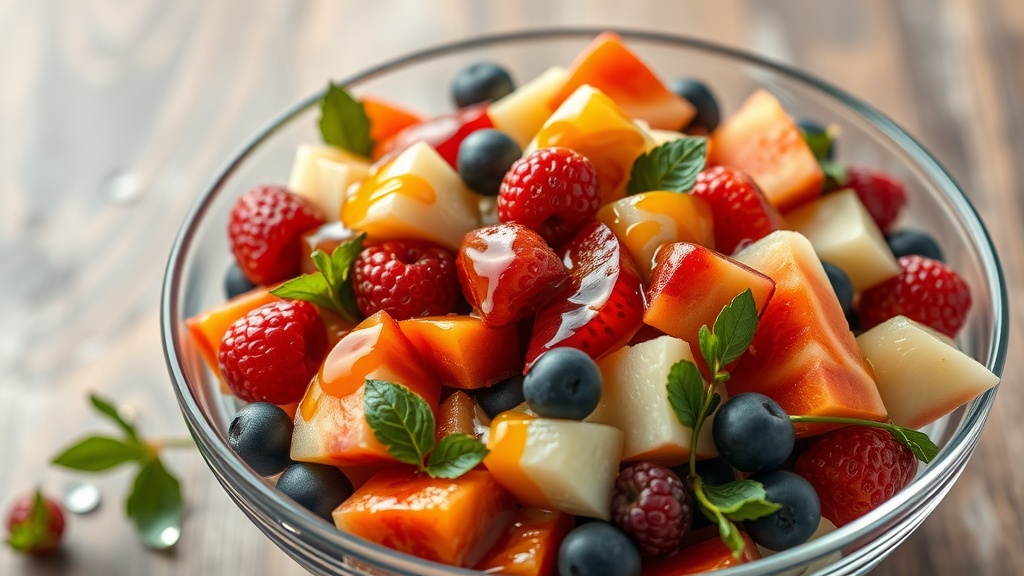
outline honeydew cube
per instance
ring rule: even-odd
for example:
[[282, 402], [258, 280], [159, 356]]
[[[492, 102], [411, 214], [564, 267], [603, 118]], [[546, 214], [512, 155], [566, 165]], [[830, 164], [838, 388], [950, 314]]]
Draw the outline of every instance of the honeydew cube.
[[340, 217], [340, 211], [346, 189], [352, 184], [366, 179], [370, 172], [370, 165], [367, 160], [338, 148], [327, 146], [317, 146], [304, 144], [297, 147], [288, 185], [288, 190], [305, 197], [318, 207], [327, 218], [335, 219]]
[[843, 190], [823, 196], [800, 207], [785, 215], [788, 227], [804, 235], [811, 243], [816, 253], [822, 260], [836, 265], [848, 275], [855, 291], [862, 291], [899, 274], [899, 267], [881, 232], [853, 190]]
[[342, 209], [342, 221], [348, 229], [366, 232], [372, 239], [418, 238], [438, 243], [454, 251], [458, 249], [465, 234], [480, 226], [480, 213], [479, 198], [467, 189], [454, 169], [430, 146], [423, 142], [418, 142], [407, 149], [362, 183], [356, 191], [348, 195]]
[[914, 429], [918, 429], [949, 413], [997, 384], [1000, 379], [983, 365], [957, 349], [949, 340], [931, 329], [903, 316], [897, 316], [859, 335], [857, 342], [860, 350], [873, 369], [878, 390], [894, 424]]
[[[603, 388], [601, 400], [597, 408], [585, 421], [607, 424], [622, 430], [624, 434], [623, 461], [651, 461], [667, 466], [675, 466], [688, 461], [693, 430], [679, 422], [668, 400], [667, 389], [667, 378], [672, 365], [682, 360], [694, 361], [690, 345], [681, 339], [669, 336], [663, 336], [631, 346], [626, 346], [598, 361], [603, 376]], [[718, 455], [711, 434], [711, 419], [702, 428], [698, 443], [698, 458], [711, 458]]]
[[555, 110], [549, 104], [552, 97], [563, 85], [568, 75], [564, 68], [555, 66], [548, 69], [532, 80], [489, 106], [487, 113], [495, 128], [507, 134], [519, 143], [520, 147], [525, 147]]

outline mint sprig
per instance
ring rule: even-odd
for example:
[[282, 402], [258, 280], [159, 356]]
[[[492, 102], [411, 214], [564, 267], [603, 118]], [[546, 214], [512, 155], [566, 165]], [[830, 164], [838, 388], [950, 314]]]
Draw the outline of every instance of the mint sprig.
[[830, 125], [822, 132], [814, 132], [800, 131], [805, 142], [817, 161], [825, 177], [823, 189], [827, 191], [843, 188], [848, 180], [847, 168], [845, 164], [828, 158], [829, 152], [833, 148], [839, 129], [834, 125]]
[[89, 398], [92, 406], [121, 429], [124, 437], [90, 436], [75, 443], [53, 458], [52, 463], [70, 469], [86, 472], [100, 472], [135, 463], [139, 468], [126, 501], [126, 513], [133, 522], [137, 533], [144, 544], [154, 549], [165, 549], [174, 545], [179, 538], [182, 520], [183, 502], [180, 484], [177, 478], [164, 467], [160, 457], [161, 448], [175, 446], [194, 446], [191, 440], [155, 442], [144, 441], [134, 424], [123, 417], [112, 402], [93, 394]]
[[402, 385], [385, 381], [366, 379], [364, 396], [364, 409], [366, 420], [378, 441], [386, 446], [389, 454], [399, 461], [408, 464], [415, 465], [420, 472], [439, 478], [456, 478], [477, 466], [488, 453], [487, 448], [473, 436], [462, 434], [448, 434], [435, 445], [435, 420], [433, 412], [423, 398]]
[[321, 116], [319, 122], [320, 131], [324, 142], [330, 145], [347, 150], [359, 156], [370, 157], [375, 144], [370, 136], [371, 123], [362, 102], [353, 97], [343, 86], [330, 83], [320, 103]]
[[58, 542], [58, 537], [52, 530], [53, 514], [47, 505], [41, 492], [38, 488], [33, 497], [32, 508], [27, 518], [10, 526], [9, 537], [6, 542], [12, 549], [22, 552], [28, 552], [34, 550], [47, 550], [53, 548]]
[[851, 418], [820, 416], [790, 415], [791, 423], [820, 423], [850, 425], [857, 425], [878, 428], [888, 431], [896, 440], [908, 448], [917, 459], [927, 464], [931, 462], [938, 453], [939, 448], [925, 433], [886, 422], [880, 422], [868, 420]]
[[307, 301], [323, 309], [329, 310], [354, 323], [360, 321], [361, 317], [355, 298], [350, 277], [351, 267], [362, 250], [366, 234], [360, 234], [355, 237], [338, 245], [329, 256], [319, 249], [313, 251], [311, 257], [319, 272], [302, 275], [287, 281], [269, 293], [282, 298]]
[[629, 195], [660, 190], [678, 192], [686, 192], [693, 188], [697, 176], [704, 167], [707, 148], [706, 138], [689, 136], [668, 142], [656, 147], [637, 158], [632, 165], [627, 191]]

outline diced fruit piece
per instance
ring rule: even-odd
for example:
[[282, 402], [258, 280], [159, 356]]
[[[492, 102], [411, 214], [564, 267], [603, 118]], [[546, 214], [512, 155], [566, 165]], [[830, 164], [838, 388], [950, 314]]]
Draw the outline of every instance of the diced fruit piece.
[[880, 395], [894, 424], [913, 429], [919, 429], [947, 414], [997, 384], [999, 379], [983, 365], [954, 347], [946, 337], [921, 324], [902, 316], [897, 316], [863, 333], [856, 340], [866, 360], [871, 364]]
[[342, 220], [347, 228], [366, 232], [370, 238], [377, 240], [415, 238], [436, 242], [454, 251], [458, 248], [465, 234], [479, 226], [480, 218], [478, 197], [466, 189], [457, 173], [427, 144], [421, 142], [412, 145], [392, 161], [380, 167], [374, 175], [362, 183], [357, 191], [347, 198], [342, 209]]
[[239, 296], [186, 320], [186, 324], [194, 342], [198, 348], [201, 355], [211, 370], [222, 380], [218, 359], [222, 338], [232, 324], [245, 316], [253, 310], [271, 302], [280, 301], [279, 298], [270, 294], [270, 288], [260, 287]]
[[240, 409], [231, 422], [228, 431], [228, 443], [238, 456], [258, 474], [265, 477], [272, 476], [282, 471], [292, 462], [289, 456], [293, 425], [293, 417], [280, 407], [270, 403], [256, 402], [247, 405]]
[[[859, 418], [880, 421], [886, 420], [886, 411], [873, 380], [868, 373], [853, 336], [820, 262], [809, 242], [797, 232], [777, 231], [736, 254], [737, 260], [767, 275], [775, 281], [775, 292], [762, 314], [751, 345], [731, 374], [727, 387], [732, 396], [744, 392], [759, 392], [773, 399], [789, 414]], [[797, 437], [819, 433], [826, 429], [820, 425], [798, 425]]]
[[599, 208], [597, 219], [610, 228], [626, 247], [645, 281], [650, 279], [655, 255], [661, 246], [674, 242], [691, 242], [710, 248], [715, 248], [713, 216], [711, 207], [706, 200], [693, 195], [662, 191], [653, 191], [630, 196]]
[[451, 89], [453, 100], [457, 108], [462, 108], [479, 103], [497, 100], [513, 92], [514, 88], [514, 83], [508, 71], [496, 63], [483, 61], [472, 64], [460, 70], [453, 79]]
[[7, 513], [6, 522], [8, 538], [5, 542], [14, 550], [38, 556], [48, 554], [57, 550], [61, 543], [65, 526], [63, 509], [58, 502], [44, 495], [38, 490], [32, 494], [17, 498]]
[[486, 196], [498, 196], [501, 183], [507, 171], [522, 155], [521, 146], [506, 133], [492, 129], [483, 129], [470, 134], [460, 145], [457, 162], [458, 173], [468, 187], [479, 194]]
[[775, 230], [783, 228], [783, 220], [777, 209], [770, 204], [756, 184], [745, 174], [739, 170], [728, 166], [717, 166], [702, 171], [698, 176], [690, 194], [706, 201], [709, 205], [713, 216], [715, 241], [714, 248], [726, 255], [732, 254], [738, 248], [764, 237]]
[[596, 359], [626, 344], [643, 324], [644, 302], [643, 285], [627, 249], [608, 227], [595, 221], [583, 228], [563, 249], [563, 260], [568, 270], [569, 280], [560, 293], [538, 311], [526, 356], [527, 369], [542, 354], [553, 348], [570, 347], [579, 349]]
[[564, 537], [573, 527], [573, 517], [562, 512], [533, 509], [522, 509], [516, 511], [511, 525], [487, 554], [475, 567], [477, 571], [515, 576], [556, 576], [558, 549]]
[[353, 494], [352, 484], [344, 473], [334, 466], [298, 462], [287, 467], [277, 480], [276, 488], [305, 508], [324, 519], [330, 521], [333, 510]]
[[497, 129], [512, 136], [521, 147], [525, 147], [557, 107], [550, 106], [550, 100], [556, 91], [560, 89], [568, 76], [564, 68], [551, 67], [526, 84], [518, 88], [510, 94], [492, 103], [488, 109], [488, 115]]
[[319, 146], [300, 144], [296, 150], [288, 185], [289, 190], [308, 199], [329, 220], [339, 219], [344, 198], [350, 185], [364, 180], [370, 175], [370, 164], [368, 160], [339, 148], [328, 146]]
[[312, 377], [316, 373], [327, 350], [327, 336], [325, 327], [314, 305], [303, 301], [288, 300], [269, 303], [253, 310], [232, 324], [223, 336], [218, 354], [219, 368], [227, 385], [235, 396], [247, 402], [261, 401], [276, 404], [285, 404], [296, 401], [302, 397]]
[[[625, 462], [649, 461], [668, 466], [681, 465], [689, 459], [692, 429], [681, 424], [669, 403], [666, 391], [667, 378], [672, 365], [682, 360], [694, 361], [690, 347], [685, 341], [669, 336], [664, 336], [635, 345], [624, 347], [599, 360], [604, 382], [601, 403], [587, 420], [610, 425], [623, 430], [624, 444], [621, 457]], [[698, 444], [698, 456], [707, 458], [717, 455], [711, 433], [713, 419], [704, 424]]]
[[509, 377], [521, 372], [523, 363], [518, 338], [517, 326], [513, 324], [495, 328], [489, 327], [479, 317], [450, 315], [404, 320], [399, 322], [402, 332], [407, 336], [422, 358], [432, 367], [442, 385], [454, 388], [475, 389], [491, 386]]
[[883, 231], [887, 231], [892, 224], [898, 217], [907, 200], [903, 184], [890, 175], [881, 171], [850, 165], [847, 169], [847, 179], [843, 186], [853, 189], [878, 227]]
[[424, 143], [435, 150], [453, 170], [457, 167], [458, 150], [463, 140], [470, 134], [478, 130], [494, 127], [487, 112], [487, 103], [466, 107], [451, 115], [438, 116], [417, 124], [409, 126], [377, 144], [374, 155], [381, 162], [386, 163], [417, 143]]
[[863, 293], [859, 305], [858, 314], [863, 327], [868, 329], [900, 314], [953, 338], [964, 324], [971, 305], [970, 287], [953, 269], [940, 262], [922, 256], [912, 255], [902, 257], [897, 260], [899, 275], [873, 287]]
[[800, 475], [784, 470], [756, 473], [751, 479], [761, 483], [765, 490], [767, 501], [778, 504], [782, 507], [771, 514], [746, 523], [747, 531], [755, 542], [773, 551], [782, 551], [806, 542], [817, 529], [821, 518], [821, 506], [814, 487]]
[[710, 572], [751, 562], [761, 557], [755, 544], [745, 532], [740, 532], [744, 545], [740, 558], [734, 557], [731, 551], [718, 535], [716, 529], [713, 535], [709, 533], [709, 537], [684, 548], [672, 555], [655, 558], [645, 558], [643, 564], [642, 576], [682, 576]]
[[523, 387], [524, 398], [532, 411], [540, 416], [551, 418], [562, 418], [574, 420], [582, 420], [592, 413], [600, 401], [602, 393], [602, 378], [601, 373], [595, 362], [584, 352], [574, 348], [558, 348], [544, 353], [536, 361], [526, 374]]
[[720, 121], [720, 111], [717, 101], [705, 83], [694, 78], [680, 78], [669, 81], [669, 86], [672, 92], [688, 101], [696, 109], [692, 119], [686, 124], [681, 126], [681, 129], [688, 133], [699, 133], [710, 134], [716, 129]]
[[548, 119], [525, 150], [526, 154], [536, 149], [554, 147], [568, 147], [585, 156], [594, 166], [597, 172], [601, 205], [623, 198], [633, 163], [652, 143], [648, 135], [607, 96], [592, 86], [585, 85], [579, 87]]
[[809, 481], [820, 498], [822, 515], [840, 527], [864, 515], [905, 487], [913, 480], [917, 470], [917, 461], [910, 449], [899, 442], [888, 431], [864, 426], [849, 426], [828, 433], [816, 439], [797, 459], [795, 471]]
[[787, 213], [786, 220], [789, 228], [803, 234], [809, 241], [820, 258], [839, 267], [848, 275], [855, 291], [859, 292], [898, 275], [899, 268], [885, 241], [884, 237], [853, 190], [843, 190], [823, 196]]
[[620, 530], [613, 525], [600, 522], [589, 522], [574, 529], [565, 537], [559, 549], [558, 568], [560, 575], [592, 575], [641, 576], [641, 559], [635, 544]]
[[775, 97], [763, 88], [750, 96], [738, 110], [716, 129], [712, 136], [712, 164], [732, 166], [751, 176], [772, 205], [783, 211], [820, 195], [824, 177], [817, 160], [804, 140], [798, 128]]
[[733, 397], [721, 405], [715, 416], [713, 427], [713, 437], [721, 458], [736, 470], [755, 473], [779, 469], [791, 455], [795, 442], [795, 432], [788, 415], [771, 399], [761, 394], [744, 393]]
[[492, 421], [487, 446], [490, 451], [483, 464], [494, 474], [495, 480], [503, 485], [525, 506], [558, 510], [572, 514], [609, 520], [612, 484], [617, 474], [623, 439], [622, 431], [610, 426], [569, 420], [538, 418], [519, 412], [505, 412]]
[[301, 235], [305, 232], [321, 226], [325, 221], [319, 210], [303, 197], [293, 194], [283, 187], [270, 185], [252, 188], [239, 197], [233, 205], [229, 219], [228, 230], [229, 243], [234, 256], [246, 277], [256, 284], [269, 285], [298, 275], [302, 253]]
[[[386, 101], [374, 96], [363, 96], [361, 100], [366, 114], [370, 121], [370, 138], [379, 145], [383, 141], [407, 127], [423, 122], [426, 119], [419, 114], [391, 102]], [[373, 157], [380, 157], [376, 153]]]
[[687, 124], [694, 115], [694, 107], [685, 99], [670, 91], [641, 59], [624, 44], [618, 35], [606, 32], [600, 35], [579, 55], [569, 68], [568, 77], [561, 89], [552, 97], [551, 106], [556, 108], [581, 86], [588, 85], [604, 92], [630, 117], [644, 120], [656, 129], [677, 129]]
[[523, 391], [524, 378], [523, 374], [517, 374], [489, 387], [475, 390], [476, 400], [481, 408], [489, 418], [493, 418], [502, 412], [512, 410], [525, 403], [525, 397]]
[[435, 438], [438, 441], [446, 435], [458, 433], [476, 436], [476, 426], [478, 419], [476, 402], [466, 393], [460, 390], [455, 392], [442, 402], [439, 407], [436, 422]]
[[383, 310], [397, 320], [419, 317], [445, 314], [453, 311], [459, 295], [459, 287], [454, 257], [451, 252], [436, 244], [420, 240], [392, 240], [364, 248], [352, 265], [352, 287], [360, 312], [366, 317]]
[[886, 241], [895, 258], [911, 255], [921, 255], [939, 261], [944, 261], [942, 252], [934, 238], [924, 232], [913, 230], [902, 230], [886, 237]]
[[649, 462], [641, 462], [622, 469], [616, 480], [612, 503], [612, 510], [615, 523], [635, 540], [642, 556], [656, 556], [671, 553], [680, 547], [684, 536], [690, 529], [693, 510], [693, 504], [688, 490], [678, 476], [668, 468]]
[[568, 281], [568, 273], [564, 265], [542, 238], [532, 230], [517, 223], [503, 223], [474, 230], [465, 236], [457, 257], [457, 267], [464, 296], [489, 327], [499, 327], [508, 325], [532, 314], [561, 288]]
[[393, 463], [394, 459], [377, 439], [366, 421], [364, 411], [364, 392], [366, 379], [384, 380], [402, 385], [421, 396], [436, 413], [440, 395], [440, 384], [425, 366], [412, 345], [392, 318], [382, 311], [361, 323], [335, 345], [307, 389], [296, 413], [290, 456], [295, 460], [345, 466], [357, 466], [376, 463]]
[[[696, 346], [699, 342], [698, 334], [703, 324], [711, 328], [722, 309], [743, 291], [750, 288], [758, 313], [762, 313], [775, 292], [775, 284], [771, 278], [754, 269], [705, 247], [695, 244], [680, 242], [663, 246], [657, 254], [647, 298], [649, 305], [643, 317], [644, 323]], [[697, 361], [698, 367], [707, 368], [702, 357]]]
[[449, 565], [466, 567], [474, 565], [501, 536], [511, 522], [514, 502], [488, 471], [474, 470], [454, 479], [431, 478], [404, 467], [382, 469], [333, 512], [334, 523], [341, 530], [392, 549]]

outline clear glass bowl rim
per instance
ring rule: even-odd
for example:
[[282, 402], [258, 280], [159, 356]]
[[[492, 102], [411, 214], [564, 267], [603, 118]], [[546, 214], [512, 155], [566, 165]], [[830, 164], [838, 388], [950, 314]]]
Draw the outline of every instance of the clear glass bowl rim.
[[[444, 570], [453, 575], [471, 575], [479, 572], [442, 565], [406, 555], [342, 532], [306, 513], [254, 475], [232, 452], [189, 392], [189, 383], [180, 365], [183, 352], [179, 347], [183, 325], [177, 320], [185, 255], [193, 242], [195, 223], [203, 218], [216, 195], [247, 156], [285, 125], [319, 101], [322, 90], [294, 104], [258, 131], [219, 171], [191, 207], [174, 242], [166, 268], [161, 297], [161, 334], [167, 365], [183, 415], [198, 447], [220, 482], [233, 497], [245, 499], [246, 513], [262, 515], [294, 528], [310, 541], [304, 548], [334, 549], [356, 560], [388, 570], [403, 571], [407, 569]], [[356, 84], [414, 63], [449, 54], [494, 45], [558, 39], [585, 39], [610, 30], [626, 39], [702, 51], [767, 69], [818, 90], [848, 106], [906, 151], [953, 205], [980, 254], [993, 308], [993, 342], [983, 363], [998, 376], [1002, 374], [1007, 351], [1009, 320], [1005, 280], [993, 243], [973, 206], [954, 179], [917, 141], [879, 111], [843, 91], [804, 72], [752, 53], [702, 40], [648, 31], [610, 28], [568, 27], [490, 34], [436, 46], [379, 64], [338, 82], [343, 85]], [[913, 485], [863, 517], [845, 527], [802, 546], [749, 564], [720, 571], [723, 576], [751, 576], [797, 568], [848, 547], [860, 548], [898, 525], [962, 470], [976, 445], [998, 390], [994, 388], [971, 402], [947, 446]], [[302, 555], [298, 550], [286, 550], [290, 555]], [[403, 565], [390, 565], [390, 559]]]

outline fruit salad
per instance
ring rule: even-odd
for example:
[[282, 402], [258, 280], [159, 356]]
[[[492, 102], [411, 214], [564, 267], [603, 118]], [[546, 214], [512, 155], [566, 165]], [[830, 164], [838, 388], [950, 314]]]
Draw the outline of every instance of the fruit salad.
[[195, 345], [227, 393], [242, 401], [226, 435], [237, 456], [300, 505], [343, 531], [406, 554], [487, 574], [675, 576], [736, 566], [789, 549], [855, 521], [910, 484], [939, 449], [921, 430], [997, 384], [998, 378], [958, 348], [954, 339], [970, 314], [971, 288], [943, 259], [939, 242], [922, 232], [898, 227], [908, 194], [893, 174], [836, 159], [841, 137], [827, 119], [794, 118], [767, 89], [755, 90], [737, 110], [719, 109], [712, 77], [663, 80], [613, 33], [600, 34], [575, 60], [518, 85], [500, 63], [480, 62], [461, 70], [451, 81], [452, 112], [435, 117], [331, 84], [320, 101], [322, 141], [297, 148], [291, 174], [242, 193], [225, 224], [233, 260], [225, 275], [225, 302], [187, 320]]

